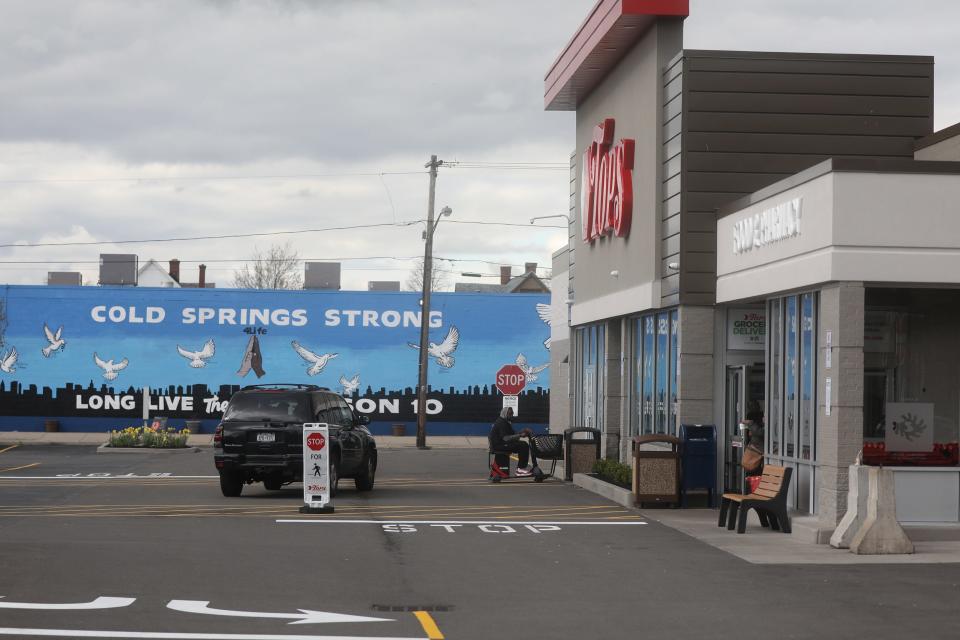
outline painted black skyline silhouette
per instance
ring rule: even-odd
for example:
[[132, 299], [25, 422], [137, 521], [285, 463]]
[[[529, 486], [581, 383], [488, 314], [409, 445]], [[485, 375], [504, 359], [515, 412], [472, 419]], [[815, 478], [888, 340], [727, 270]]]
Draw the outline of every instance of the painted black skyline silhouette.
[[[142, 387], [115, 388], [106, 384], [95, 385], [92, 379], [86, 386], [69, 382], [55, 390], [45, 385], [42, 389], [33, 384], [24, 386], [17, 381], [0, 380], [0, 416], [28, 416], [48, 418], [69, 417], [86, 417], [139, 418], [142, 414]], [[473, 385], [459, 390], [452, 386], [444, 390], [428, 386], [428, 398], [441, 401], [443, 408], [442, 413], [428, 417], [431, 421], [462, 422], [494, 421], [502, 406], [502, 395], [490, 385]], [[223, 413], [205, 411], [205, 400], [216, 397], [220, 401], [227, 400], [244, 385], [222, 385], [212, 390], [206, 384], [174, 385], [149, 389], [154, 403], [161, 397], [192, 397], [193, 411], [159, 409], [150, 414], [185, 419], [218, 419]], [[364, 394], [358, 392], [346, 397], [356, 403], [361, 400], [371, 400], [376, 406], [376, 411], [359, 413], [370, 416], [371, 421], [400, 422], [416, 420], [412, 402], [418, 396], [412, 387], [389, 391], [382, 387], [375, 391], [368, 385]], [[549, 389], [538, 387], [526, 390], [520, 396], [520, 420], [524, 423], [547, 423], [549, 414]], [[77, 396], [89, 407], [91, 396], [133, 396], [134, 401], [132, 409], [77, 409]], [[397, 413], [379, 410], [387, 407], [396, 407]], [[331, 391], [340, 392], [339, 387], [333, 387]]]

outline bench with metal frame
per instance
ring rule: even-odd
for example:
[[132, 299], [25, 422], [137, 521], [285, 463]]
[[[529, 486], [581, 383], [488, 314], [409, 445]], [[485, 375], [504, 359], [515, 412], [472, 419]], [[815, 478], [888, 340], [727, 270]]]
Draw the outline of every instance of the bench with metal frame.
[[721, 502], [718, 526], [726, 526], [729, 531], [735, 528], [738, 534], [745, 533], [747, 515], [750, 508], [756, 511], [762, 526], [791, 533], [791, 524], [787, 509], [787, 496], [792, 472], [792, 468], [765, 464], [758, 487], [751, 494], [723, 493]]

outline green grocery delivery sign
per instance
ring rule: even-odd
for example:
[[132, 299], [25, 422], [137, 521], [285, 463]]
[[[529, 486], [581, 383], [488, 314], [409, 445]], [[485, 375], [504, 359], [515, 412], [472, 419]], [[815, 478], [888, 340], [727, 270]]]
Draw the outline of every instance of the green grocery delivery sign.
[[728, 313], [727, 334], [727, 348], [731, 350], [762, 350], [765, 344], [766, 330], [766, 314], [764, 309], [730, 309]]

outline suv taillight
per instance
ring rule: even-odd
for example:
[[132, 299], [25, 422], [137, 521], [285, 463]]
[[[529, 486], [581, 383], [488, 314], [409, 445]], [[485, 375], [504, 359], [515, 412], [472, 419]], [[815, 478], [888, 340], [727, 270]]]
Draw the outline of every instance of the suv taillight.
[[223, 444], [223, 424], [217, 426], [215, 432], [213, 436], [213, 444], [215, 448], [222, 448]]

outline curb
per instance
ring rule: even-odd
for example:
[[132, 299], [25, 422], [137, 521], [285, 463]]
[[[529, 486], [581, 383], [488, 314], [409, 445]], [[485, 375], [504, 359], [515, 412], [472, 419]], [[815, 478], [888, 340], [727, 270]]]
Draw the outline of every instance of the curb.
[[573, 483], [582, 488], [597, 494], [631, 510], [637, 510], [634, 500], [634, 494], [628, 490], [595, 478], [589, 475], [580, 473], [573, 473]]
[[109, 454], [122, 453], [150, 454], [159, 453], [198, 453], [202, 450], [198, 447], [167, 448], [149, 447], [110, 447], [106, 442], [97, 447], [97, 453], [111, 453]]

